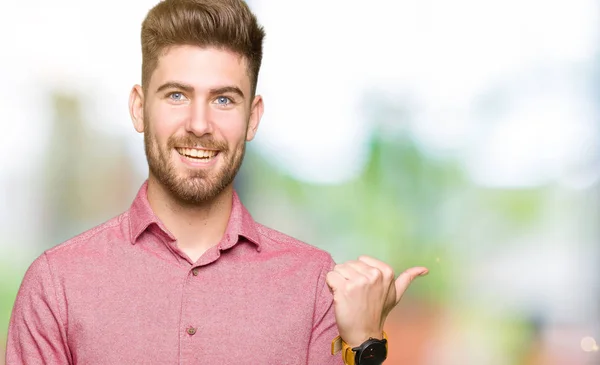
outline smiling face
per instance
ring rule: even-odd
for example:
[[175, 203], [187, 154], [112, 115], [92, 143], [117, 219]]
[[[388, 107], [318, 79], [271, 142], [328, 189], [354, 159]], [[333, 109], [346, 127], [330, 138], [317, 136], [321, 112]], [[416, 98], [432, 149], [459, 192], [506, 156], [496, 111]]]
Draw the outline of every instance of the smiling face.
[[262, 113], [263, 106], [261, 96], [251, 96], [251, 84], [245, 59], [235, 53], [215, 48], [202, 48], [195, 46], [174, 46], [161, 56], [145, 92], [138, 86], [134, 87], [130, 99], [130, 107], [136, 130], [144, 133], [145, 147], [150, 173], [149, 179], [156, 181], [180, 203], [195, 205], [209, 201], [231, 185], [241, 165], [245, 150], [245, 142], [253, 139]]

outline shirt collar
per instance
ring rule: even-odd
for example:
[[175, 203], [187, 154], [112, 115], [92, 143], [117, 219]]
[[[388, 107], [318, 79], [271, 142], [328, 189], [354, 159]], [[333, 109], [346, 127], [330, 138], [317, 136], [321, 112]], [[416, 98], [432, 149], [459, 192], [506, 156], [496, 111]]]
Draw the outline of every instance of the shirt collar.
[[[256, 246], [258, 252], [261, 248], [260, 235], [258, 231], [258, 223], [256, 223], [242, 203], [236, 191], [234, 191], [233, 196], [232, 209], [224, 237], [220, 246], [221, 250], [229, 249], [239, 242], [239, 237], [244, 237]], [[148, 183], [146, 180], [139, 190], [130, 208], [129, 213], [130, 239], [132, 244], [135, 244], [140, 235], [153, 224], [157, 226], [162, 231], [172, 239], [176, 240], [166, 228], [152, 210], [148, 201], [147, 194]]]

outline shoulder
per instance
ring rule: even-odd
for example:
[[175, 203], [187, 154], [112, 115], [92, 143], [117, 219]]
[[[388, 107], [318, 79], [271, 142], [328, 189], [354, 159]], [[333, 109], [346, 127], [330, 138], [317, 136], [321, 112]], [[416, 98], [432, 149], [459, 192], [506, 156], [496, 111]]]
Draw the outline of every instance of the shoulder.
[[324, 266], [328, 268], [332, 267], [334, 264], [332, 257], [327, 251], [302, 241], [291, 236], [261, 224], [257, 224], [257, 230], [261, 237], [261, 245], [266, 251], [276, 253], [286, 253], [300, 259], [312, 262], [322, 267]]
[[129, 241], [129, 221], [128, 216], [129, 212], [125, 212], [68, 240], [53, 247], [45, 251], [43, 256], [45, 256], [51, 265], [58, 265], [67, 264], [76, 258], [87, 257], [96, 257], [100, 254], [107, 253], [111, 246], [122, 246], [122, 243]]

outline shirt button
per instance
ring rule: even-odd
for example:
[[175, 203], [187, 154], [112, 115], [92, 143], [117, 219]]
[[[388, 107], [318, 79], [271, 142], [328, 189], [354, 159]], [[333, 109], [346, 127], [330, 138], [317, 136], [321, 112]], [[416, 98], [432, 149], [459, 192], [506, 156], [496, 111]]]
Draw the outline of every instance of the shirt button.
[[196, 328], [192, 327], [190, 327], [187, 329], [187, 333], [192, 336], [196, 333]]
[[193, 270], [192, 268], [192, 272], [193, 276], [198, 276], [198, 268], [194, 268]]

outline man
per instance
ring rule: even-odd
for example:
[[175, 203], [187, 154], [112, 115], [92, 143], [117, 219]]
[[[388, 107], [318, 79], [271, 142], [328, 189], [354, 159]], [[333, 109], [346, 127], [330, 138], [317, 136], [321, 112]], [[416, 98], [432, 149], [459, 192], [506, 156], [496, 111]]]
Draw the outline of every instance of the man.
[[[246, 142], [254, 139], [263, 111], [263, 99], [255, 93], [261, 60], [264, 32], [242, 0], [165, 0], [151, 10], [142, 24], [142, 85], [135, 85], [130, 96], [130, 111], [135, 129], [144, 135], [150, 175], [127, 212], [46, 252], [31, 265], [22, 283], [11, 318], [7, 349], [7, 364], [330, 364], [381, 364], [388, 350], [383, 331], [384, 320], [414, 277], [427, 273], [426, 268], [410, 268], [395, 281], [390, 267], [368, 256], [336, 267], [329, 254], [255, 222], [240, 201], [231, 184], [243, 160]], [[332, 342], [343, 349], [343, 357], [332, 355]]]

